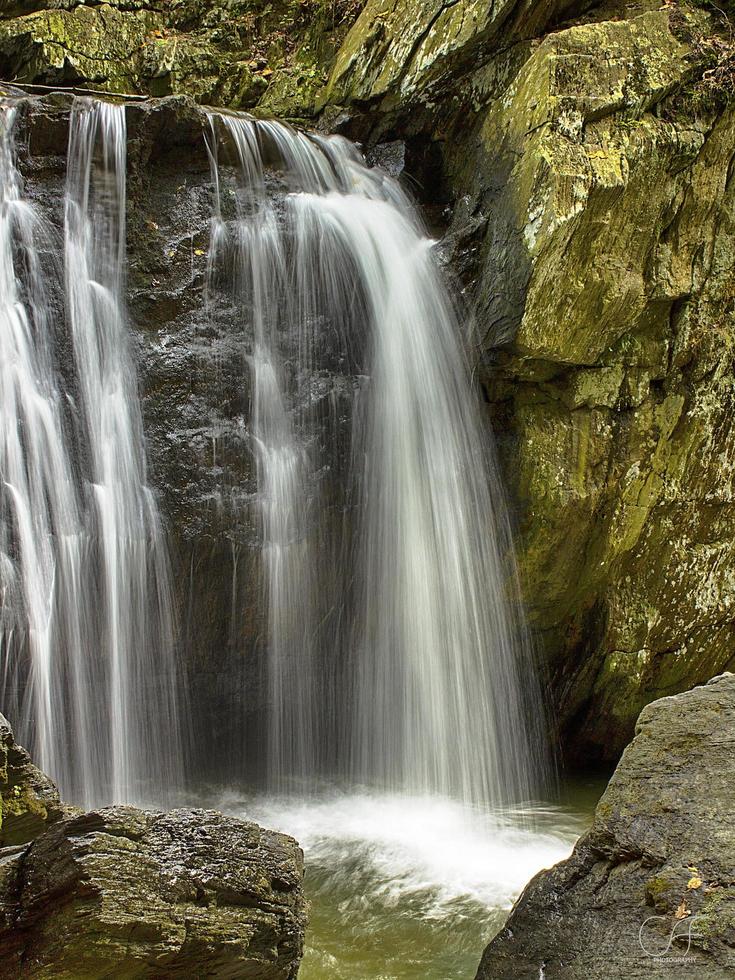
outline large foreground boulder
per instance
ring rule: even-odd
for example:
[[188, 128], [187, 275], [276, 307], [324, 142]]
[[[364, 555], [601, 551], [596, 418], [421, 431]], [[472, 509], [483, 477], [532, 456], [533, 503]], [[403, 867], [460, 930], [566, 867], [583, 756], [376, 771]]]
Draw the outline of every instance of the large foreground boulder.
[[27, 752], [16, 744], [9, 722], [0, 714], [0, 980], [87, 980], [180, 977], [230, 980], [294, 980], [303, 951], [306, 905], [302, 889], [303, 855], [295, 839], [213, 811], [181, 809], [167, 813], [143, 811], [126, 805], [84, 813], [63, 805], [55, 786], [32, 762]]
[[504, 930], [486, 949], [476, 980], [632, 980], [674, 976], [676, 970], [690, 968], [699, 980], [724, 980], [735, 975], [735, 735], [735, 676], [729, 673], [687, 693], [657, 701], [642, 711], [635, 735], [597, 808], [591, 830], [579, 841], [570, 859], [535, 877], [519, 899]]
[[305, 907], [301, 886], [303, 871], [302, 854], [295, 840], [243, 821], [205, 810], [179, 810], [168, 813], [145, 812], [126, 806], [92, 812], [57, 822], [27, 847], [0, 850], [0, 979], [26, 977], [83, 980], [98, 978], [180, 977], [255, 978], [259, 980], [288, 980], [296, 976], [303, 946]]

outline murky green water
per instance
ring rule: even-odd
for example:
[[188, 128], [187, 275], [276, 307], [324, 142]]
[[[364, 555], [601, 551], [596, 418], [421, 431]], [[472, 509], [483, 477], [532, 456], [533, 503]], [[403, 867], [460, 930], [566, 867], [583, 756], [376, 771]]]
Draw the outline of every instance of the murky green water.
[[249, 799], [230, 796], [217, 805], [297, 837], [306, 855], [306, 888], [311, 907], [306, 953], [299, 977], [307, 980], [472, 980], [485, 944], [501, 927], [513, 902], [532, 875], [569, 855], [576, 838], [588, 826], [594, 806], [604, 787], [604, 779], [590, 778], [565, 785], [559, 802], [504, 815], [473, 809], [449, 800], [332, 792], [318, 798], [299, 800]]

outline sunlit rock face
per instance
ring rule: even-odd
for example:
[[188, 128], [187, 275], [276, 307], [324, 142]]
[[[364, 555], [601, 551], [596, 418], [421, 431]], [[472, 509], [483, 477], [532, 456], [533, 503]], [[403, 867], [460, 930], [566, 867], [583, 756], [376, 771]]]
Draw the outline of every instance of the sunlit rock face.
[[115, 0], [104, 4], [94, 0], [8, 0], [0, 5], [0, 77], [18, 82], [62, 86], [75, 85], [113, 92], [159, 96], [186, 93], [207, 104], [237, 108], [261, 107], [261, 111], [303, 117], [314, 115], [316, 93], [325, 81], [339, 44], [363, 5], [361, 0], [310, 0], [304, 4], [285, 0], [267, 4], [242, 0], [209, 3], [202, 0], [176, 0], [162, 4], [145, 0]]
[[[548, 656], [565, 743], [575, 759], [614, 758], [631, 735], [638, 710], [654, 697], [687, 688], [726, 667], [732, 659], [733, 544], [733, 455], [732, 402], [733, 256], [732, 107], [702, 100], [690, 39], [701, 27], [696, 17], [684, 27], [665, 12], [651, 11], [623, 21], [570, 27], [542, 40], [507, 82], [491, 67], [486, 77], [502, 87], [477, 129], [478, 151], [468, 171], [458, 158], [457, 174], [488, 223], [476, 259], [478, 318], [489, 360], [484, 371], [499, 430], [508, 434], [504, 449], [507, 477], [519, 508], [519, 547], [531, 616]], [[502, 183], [486, 182], [482, 174], [505, 173]], [[494, 286], [499, 269], [509, 289]], [[591, 54], [604, 50], [604, 70]]]
[[570, 859], [534, 877], [518, 901], [505, 928], [486, 950], [476, 980], [601, 980], [606, 977], [665, 978], [678, 968], [690, 967], [707, 980], [723, 980], [732, 974], [735, 957], [732, 926], [734, 895], [735, 835], [721, 815], [730, 811], [735, 764], [730, 746], [735, 733], [735, 677], [728, 673], [684, 694], [659, 700], [645, 708], [639, 719], [634, 740], [626, 750], [597, 808], [591, 830], [580, 839]]

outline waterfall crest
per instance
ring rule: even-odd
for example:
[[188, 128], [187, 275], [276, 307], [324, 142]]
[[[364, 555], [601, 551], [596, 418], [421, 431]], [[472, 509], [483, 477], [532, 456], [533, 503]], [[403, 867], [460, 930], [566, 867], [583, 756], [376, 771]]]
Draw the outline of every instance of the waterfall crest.
[[[510, 531], [493, 451], [469, 377], [458, 318], [415, 209], [397, 183], [365, 165], [356, 148], [340, 137], [311, 137], [276, 122], [213, 113], [208, 141], [215, 193], [209, 287], [220, 277], [228, 280], [242, 321], [253, 337], [250, 365], [266, 609], [270, 786], [276, 789], [323, 774], [397, 791], [451, 795], [472, 802], [504, 803], [533, 796], [543, 767], [541, 700], [523, 621], [511, 596], [515, 582]], [[327, 399], [321, 386], [325, 356], [349, 382]], [[349, 446], [334, 445], [347, 419]]]
[[[40, 764], [58, 781], [66, 797], [86, 805], [139, 800], [181, 780], [181, 754], [172, 610], [166, 553], [155, 501], [147, 486], [140, 407], [124, 306], [126, 137], [124, 108], [79, 98], [71, 113], [65, 216], [64, 275], [50, 258], [56, 243], [31, 204], [24, 199], [12, 139], [15, 109], [3, 106], [0, 139], [0, 350], [4, 410], [0, 434], [0, 464], [3, 486], [0, 533], [2, 596], [0, 697]], [[73, 377], [66, 397], [56, 340], [71, 347]], [[55, 289], [66, 308], [67, 332], [48, 296]]]

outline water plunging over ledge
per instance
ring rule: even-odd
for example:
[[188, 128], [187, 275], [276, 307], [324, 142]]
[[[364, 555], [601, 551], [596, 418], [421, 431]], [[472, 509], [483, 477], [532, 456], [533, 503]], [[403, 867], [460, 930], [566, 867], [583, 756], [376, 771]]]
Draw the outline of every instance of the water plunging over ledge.
[[[258, 645], [254, 643], [247, 690], [258, 726], [249, 755], [232, 756], [228, 777], [245, 799], [204, 798], [297, 835], [305, 846], [316, 914], [307, 970], [370, 976], [369, 930], [392, 944], [427, 943], [416, 970], [442, 960], [429, 935], [462, 935], [468, 958], [478, 956], [491, 910], [504, 908], [533, 871], [567, 851], [578, 824], [524, 804], [539, 796], [544, 774], [542, 705], [523, 621], [518, 611], [510, 532], [490, 439], [466, 364], [461, 321], [418, 213], [395, 181], [366, 166], [357, 149], [342, 138], [307, 135], [277, 123], [211, 112], [203, 124], [211, 168], [211, 239], [202, 311], [223, 316], [238, 348], [245, 414], [240, 452], [253, 461], [254, 487], [221, 485], [255, 528], [254, 561], [242, 560], [239, 573], [258, 613]], [[178, 637], [166, 554], [175, 530], [150, 485], [127, 281], [127, 128], [124, 108], [80, 98], [71, 105], [62, 226], [46, 223], [45, 201], [24, 189], [12, 136], [23, 114], [3, 104], [0, 191], [0, 472], [0, 655], [0, 704], [44, 768], [58, 779], [67, 798], [86, 806], [141, 798], [159, 806], [184, 786], [189, 715], [181, 680], [189, 651]], [[249, 762], [264, 758], [265, 779]]]
[[[269, 789], [281, 792], [332, 778], [394, 792], [438, 794], [496, 806], [533, 798], [543, 776], [543, 711], [523, 621], [518, 612], [510, 533], [491, 443], [469, 380], [460, 323], [416, 210], [396, 182], [366, 166], [356, 148], [340, 137], [310, 136], [275, 122], [210, 112], [205, 130], [214, 192], [206, 295], [211, 308], [221, 300], [234, 310], [231, 332], [242, 337], [250, 389], [248, 445], [257, 473], [256, 513], [262, 569], [249, 588], [262, 591], [265, 686], [257, 691]], [[133, 799], [151, 785], [177, 784], [183, 761], [178, 716], [185, 713], [174, 652], [174, 627], [164, 532], [147, 480], [143, 430], [126, 304], [126, 123], [124, 107], [77, 98], [70, 114], [62, 264], [52, 260], [53, 235], [24, 194], [14, 161], [12, 106], [3, 107], [2, 305], [6, 411], [3, 438], [3, 704], [40, 759], [71, 797], [85, 803]], [[60, 362], [59, 341], [71, 351], [71, 371]]]
[[[383, 955], [372, 940], [392, 948], [391, 977], [462, 976], [529, 875], [567, 852], [581, 824], [577, 816], [527, 802], [541, 797], [545, 773], [543, 708], [518, 598], [509, 527], [490, 436], [465, 363], [463, 325], [417, 211], [395, 181], [366, 166], [356, 147], [341, 138], [302, 134], [280, 123], [210, 112], [203, 123], [210, 168], [212, 211], [203, 315], [225, 319], [245, 405], [239, 453], [253, 463], [254, 481], [219, 486], [258, 538], [248, 559], [245, 540], [233, 540], [232, 605], [246, 593], [256, 612], [244, 686], [253, 714], [248, 752], [226, 756], [230, 797], [207, 793], [203, 800], [295, 834], [305, 847], [314, 918], [304, 976], [377, 977]], [[182, 674], [198, 694], [187, 647], [178, 637], [166, 554], [177, 530], [149, 484], [135, 348], [128, 312], [126, 225], [127, 112], [107, 103], [77, 99], [70, 114], [62, 241], [20, 179], [12, 137], [19, 116], [10, 104], [2, 106], [0, 201], [0, 473], [0, 706], [69, 799], [88, 805], [141, 798], [156, 806], [185, 786], [189, 718]], [[217, 336], [202, 329], [198, 344]]]
[[[457, 316], [415, 209], [395, 181], [365, 165], [356, 148], [340, 137], [308, 136], [279, 123], [211, 113], [209, 142], [215, 198], [210, 255], [209, 296], [229, 287], [242, 327], [251, 333], [252, 447], [256, 459], [267, 623], [268, 786], [280, 792], [326, 774], [396, 792], [440, 794], [467, 801], [499, 804], [533, 798], [542, 774], [542, 708], [524, 626], [507, 585], [514, 586], [511, 539], [494, 456], [469, 378]], [[339, 405], [326, 419], [313, 389], [325, 333], [331, 337], [330, 356], [347, 382]], [[350, 446], [346, 453], [337, 436], [340, 413], [350, 419]]]

